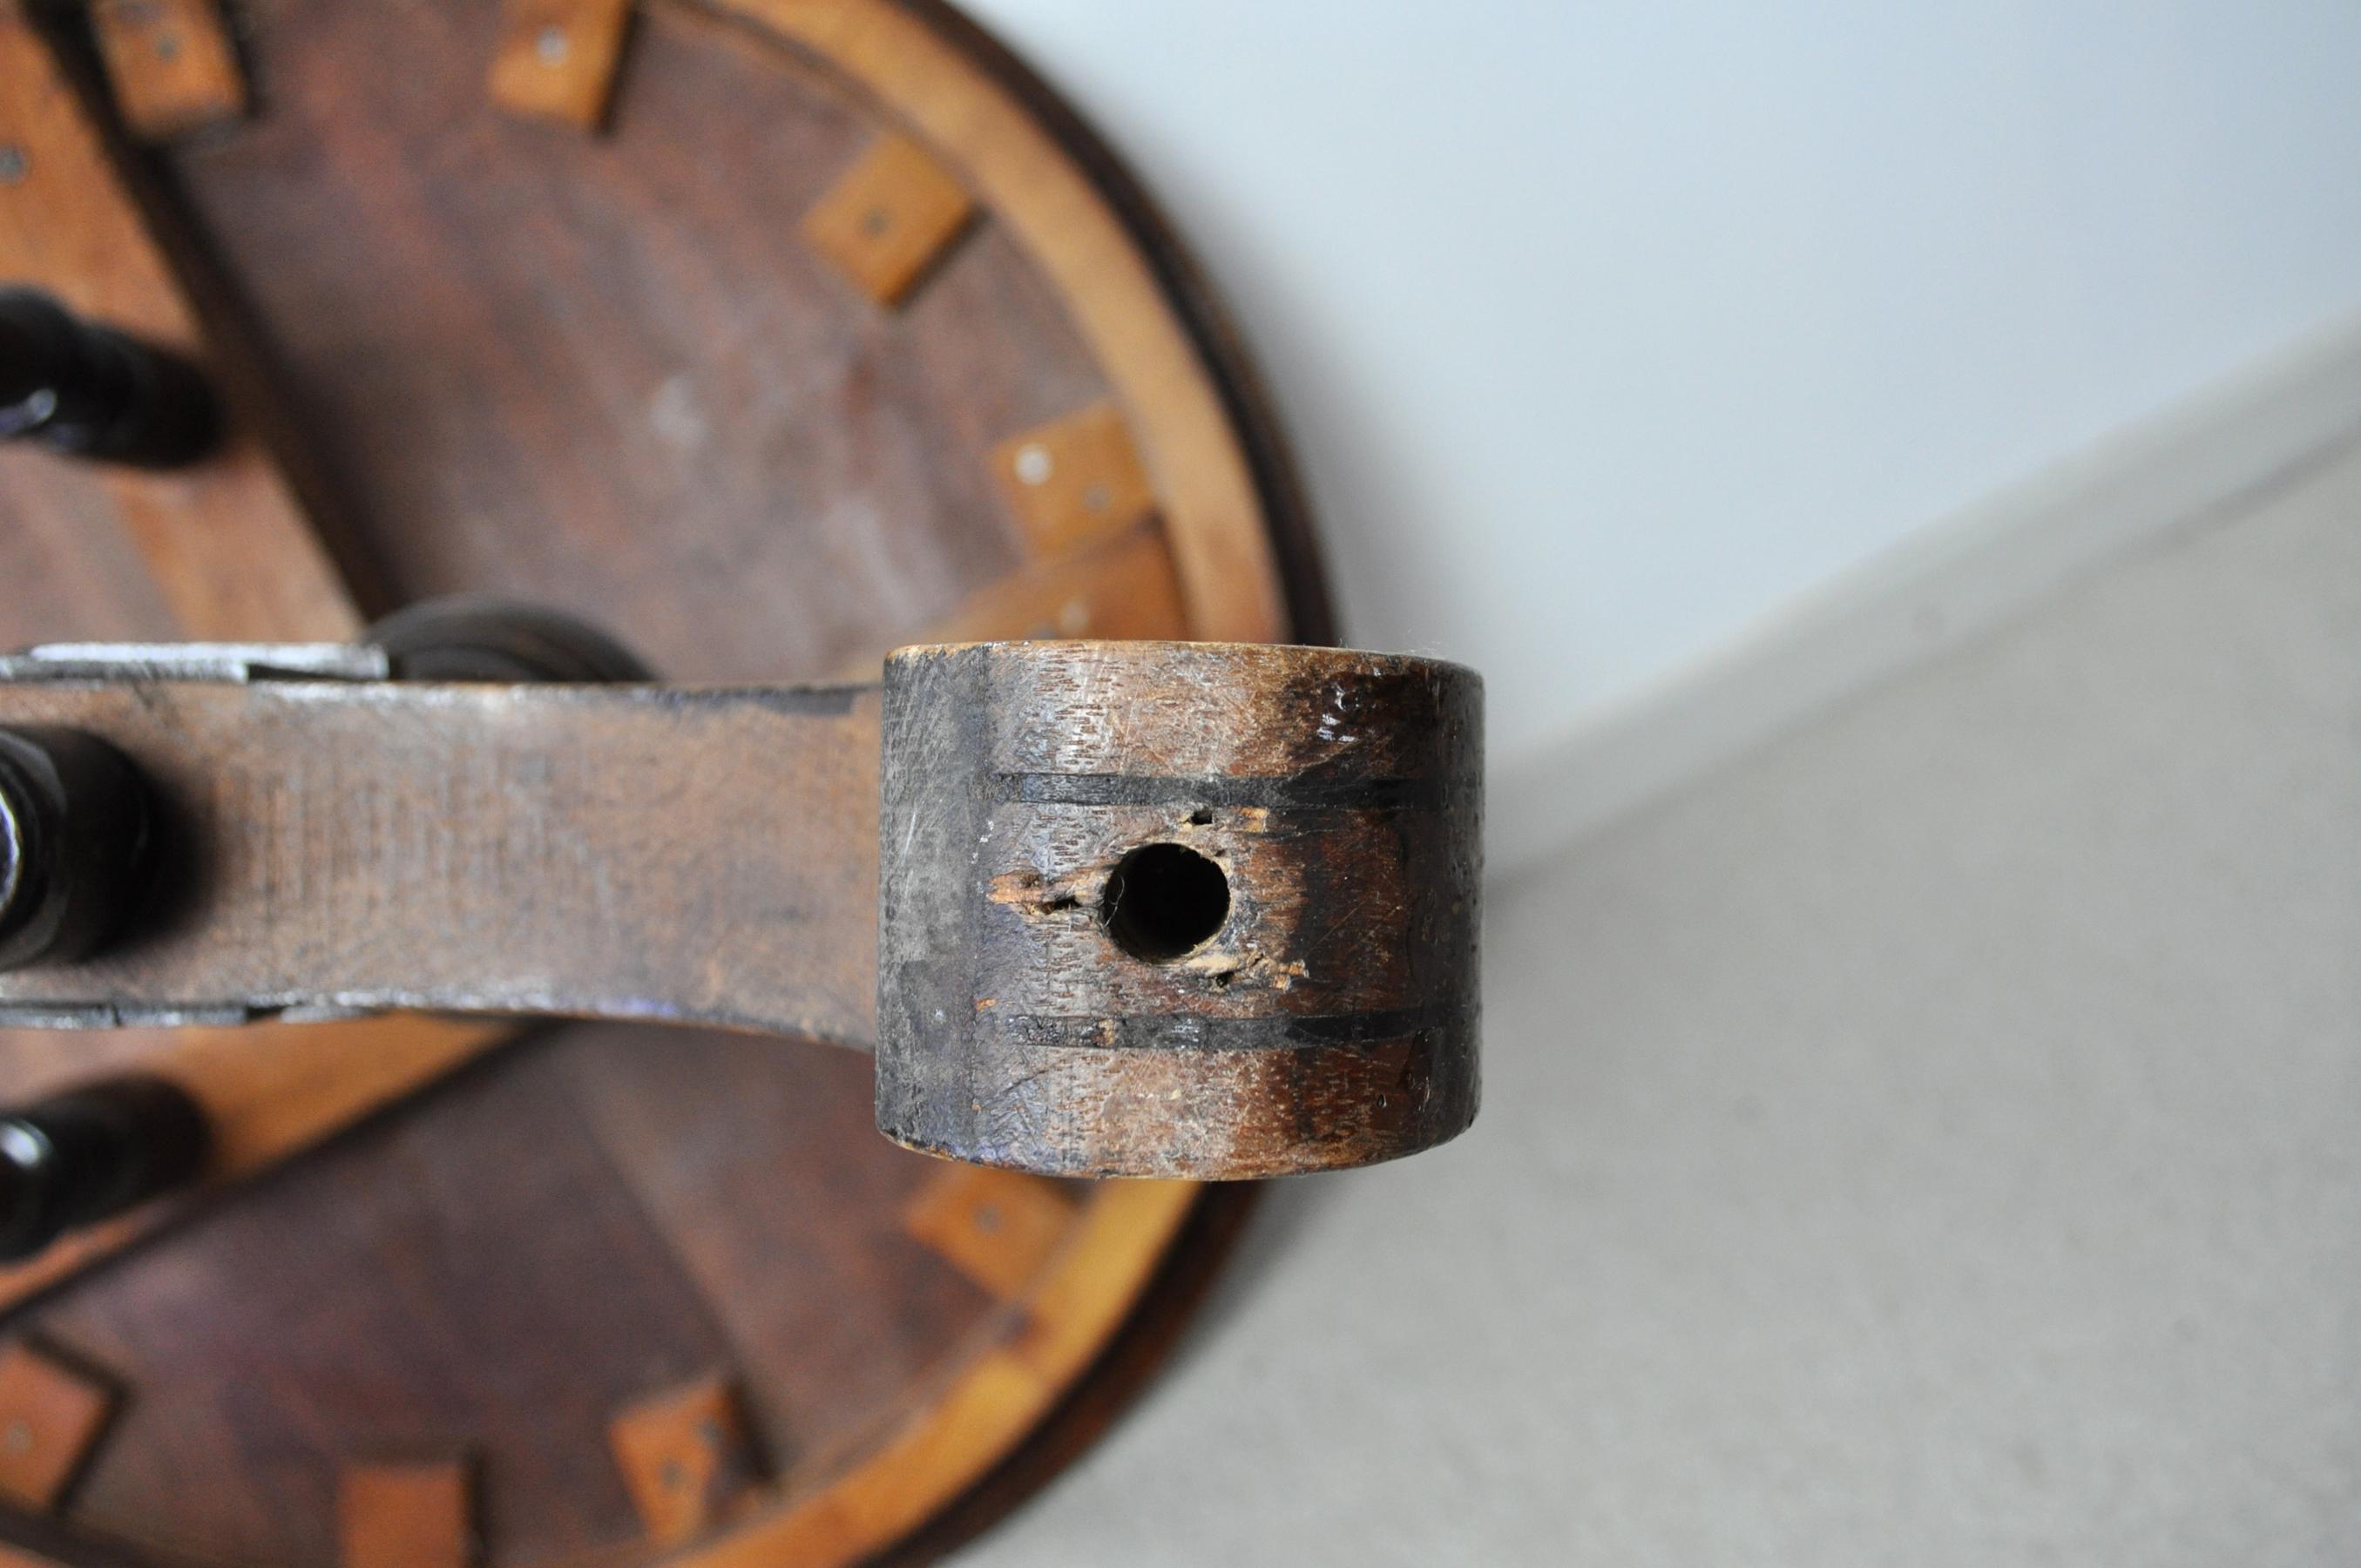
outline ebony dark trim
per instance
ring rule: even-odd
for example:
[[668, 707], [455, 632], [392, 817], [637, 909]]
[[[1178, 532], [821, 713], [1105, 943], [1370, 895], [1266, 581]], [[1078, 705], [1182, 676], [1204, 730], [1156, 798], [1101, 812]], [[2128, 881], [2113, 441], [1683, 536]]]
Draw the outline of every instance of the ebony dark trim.
[[1029, 1048], [1137, 1049], [1228, 1051], [1349, 1048], [1400, 1040], [1435, 1030], [1466, 1030], [1473, 1021], [1459, 1007], [1432, 1007], [1345, 1014], [1235, 1017], [1176, 1014], [1115, 1017], [1020, 1015], [978, 1023], [978, 1036]]
[[1286, 809], [1439, 810], [1474, 805], [1481, 799], [1481, 786], [1439, 778], [1347, 778], [1231, 775], [1188, 778], [1119, 774], [1000, 773], [988, 775], [989, 797], [999, 803], [1093, 806], [1203, 806]]

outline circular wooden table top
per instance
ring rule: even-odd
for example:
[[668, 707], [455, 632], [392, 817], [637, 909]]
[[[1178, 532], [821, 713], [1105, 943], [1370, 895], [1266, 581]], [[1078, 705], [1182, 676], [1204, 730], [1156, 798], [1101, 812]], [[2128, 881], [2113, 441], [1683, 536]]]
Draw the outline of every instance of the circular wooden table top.
[[[1235, 347], [1161, 225], [1104, 152], [1035, 81], [947, 8], [890, 0], [246, 1], [157, 0], [40, 11], [0, 0], [0, 283], [28, 283], [205, 365], [231, 406], [229, 444], [195, 470], [146, 475], [0, 451], [0, 639], [344, 638], [398, 606], [458, 589], [506, 593], [587, 618], [680, 682], [866, 674], [903, 641], [1028, 635], [1325, 641], [1328, 615], [1286, 462]], [[217, 1142], [209, 1185], [0, 1272], [0, 1562], [813, 1563], [925, 1557], [980, 1528], [1062, 1464], [1152, 1369], [1243, 1213], [1244, 1191], [1172, 1183], [1066, 1183], [928, 1160], [875, 1134], [867, 1059], [792, 1040], [602, 1024], [529, 1033], [396, 1017], [215, 1031], [0, 1035], [7, 1101], [136, 1064], [180, 1079], [213, 1113]]]

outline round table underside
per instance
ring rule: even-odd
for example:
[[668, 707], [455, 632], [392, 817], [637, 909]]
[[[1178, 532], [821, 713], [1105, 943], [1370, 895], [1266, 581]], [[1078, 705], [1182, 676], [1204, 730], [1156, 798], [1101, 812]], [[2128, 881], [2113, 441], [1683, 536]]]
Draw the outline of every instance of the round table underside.
[[[494, 6], [280, 0], [241, 8], [249, 114], [109, 162], [130, 176], [115, 214], [103, 181], [0, 189], [0, 271], [209, 360], [231, 388], [240, 437], [197, 476], [125, 477], [19, 451], [0, 455], [0, 639], [340, 636], [395, 606], [449, 591], [496, 591], [574, 611], [615, 632], [670, 680], [781, 679], [872, 673], [884, 649], [935, 637], [1059, 635], [1322, 640], [1326, 610], [1279, 445], [1225, 331], [1138, 193], [1042, 88], [948, 10], [875, 0], [638, 5], [599, 126], [508, 113], [486, 86], [505, 24]], [[409, 1018], [182, 1034], [0, 1034], [0, 1080], [11, 1099], [131, 1063], [219, 1074], [237, 1116], [236, 1181], [0, 1278], [0, 1416], [12, 1354], [103, 1393], [106, 1409], [49, 1497], [20, 1493], [0, 1534], [57, 1561], [362, 1563], [383, 1546], [357, 1497], [391, 1473], [446, 1485], [486, 1562], [825, 1563], [930, 1553], [980, 1527], [1065, 1462], [1155, 1366], [1243, 1215], [1246, 1192], [1170, 1183], [1067, 1184], [928, 1161], [875, 1135], [866, 1060], [795, 1041], [600, 1024], [453, 1044], [450, 1024]], [[108, 80], [79, 39], [1, 26], [10, 87], [54, 67], [75, 88], [58, 122], [16, 126], [51, 173], [107, 110]], [[288, 1129], [289, 1091], [368, 1059], [402, 1092], [313, 1148]], [[635, 1470], [686, 1410], [727, 1411], [712, 1486], [684, 1514], [661, 1495], [674, 1469]], [[862, 248], [881, 221], [941, 231], [887, 282]], [[125, 234], [156, 242], [155, 265], [124, 261]]]

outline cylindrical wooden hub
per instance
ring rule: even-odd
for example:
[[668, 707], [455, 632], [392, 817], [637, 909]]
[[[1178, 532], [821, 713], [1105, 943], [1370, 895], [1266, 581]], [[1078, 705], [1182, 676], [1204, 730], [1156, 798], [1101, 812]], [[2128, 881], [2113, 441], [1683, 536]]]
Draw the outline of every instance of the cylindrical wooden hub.
[[877, 1076], [877, 1123], [897, 1142], [962, 1159], [1054, 1174], [1233, 1179], [1362, 1165], [1429, 1148], [1464, 1130], [1477, 1111], [1482, 683], [1471, 670], [1437, 661], [1318, 649], [1227, 644], [1031, 642], [907, 648], [887, 661], [884, 686]]

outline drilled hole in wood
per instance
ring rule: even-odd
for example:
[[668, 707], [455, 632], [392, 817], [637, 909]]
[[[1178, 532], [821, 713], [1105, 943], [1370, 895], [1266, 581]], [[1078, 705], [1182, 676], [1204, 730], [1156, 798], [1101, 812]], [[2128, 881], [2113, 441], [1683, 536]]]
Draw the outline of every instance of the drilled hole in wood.
[[1120, 861], [1107, 880], [1100, 913], [1110, 936], [1126, 953], [1151, 963], [1179, 959], [1217, 934], [1229, 914], [1230, 892], [1226, 875], [1213, 861], [1179, 843], [1155, 843], [1132, 850]]

